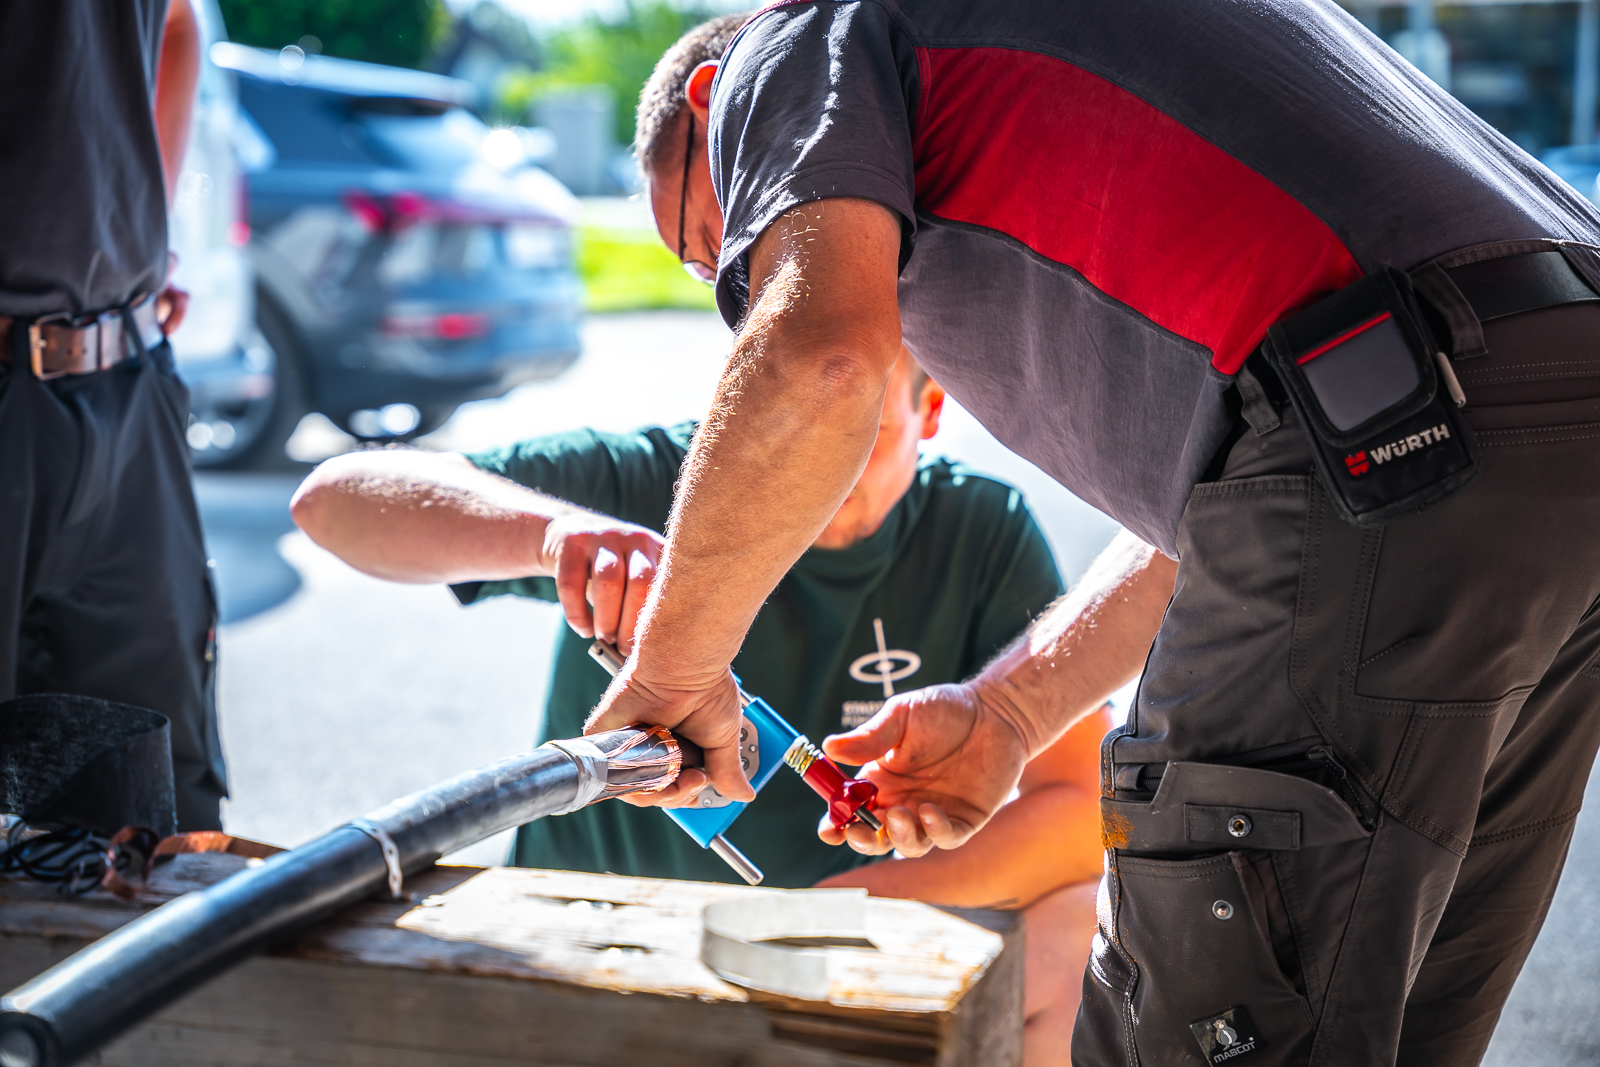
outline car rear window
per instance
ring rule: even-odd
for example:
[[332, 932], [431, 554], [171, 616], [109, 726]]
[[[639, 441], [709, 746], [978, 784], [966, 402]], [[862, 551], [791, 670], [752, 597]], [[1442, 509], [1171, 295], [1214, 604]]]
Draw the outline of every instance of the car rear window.
[[375, 145], [406, 167], [418, 171], [451, 173], [478, 160], [482, 143], [489, 130], [479, 119], [461, 108], [452, 107], [438, 114], [383, 114], [363, 109], [359, 118]]
[[241, 77], [239, 81], [240, 102], [277, 149], [279, 163], [304, 163], [357, 167], [385, 166], [390, 164], [371, 143], [366, 130], [348, 106], [348, 99], [341, 94]]

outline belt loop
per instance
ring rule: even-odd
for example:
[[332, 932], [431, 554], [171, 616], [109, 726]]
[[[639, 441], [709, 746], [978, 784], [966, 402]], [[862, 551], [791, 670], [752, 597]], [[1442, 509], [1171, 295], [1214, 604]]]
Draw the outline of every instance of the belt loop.
[[1268, 397], [1264, 387], [1247, 362], [1236, 375], [1235, 384], [1242, 401], [1241, 414], [1257, 436], [1261, 436], [1279, 428], [1282, 419]]
[[1451, 356], [1455, 359], [1466, 359], [1488, 354], [1481, 323], [1475, 311], [1445, 269], [1436, 261], [1431, 261], [1410, 272], [1415, 289], [1444, 319], [1452, 335]]
[[129, 337], [124, 342], [133, 356], [143, 358], [149, 354], [149, 347], [145, 344], [144, 332], [139, 321], [139, 309], [148, 301], [153, 309], [154, 297], [148, 294], [136, 298], [117, 311], [121, 318], [124, 334]]
[[1590, 289], [1600, 295], [1600, 257], [1594, 248], [1588, 246], [1566, 241], [1558, 241], [1559, 250], [1568, 264]]

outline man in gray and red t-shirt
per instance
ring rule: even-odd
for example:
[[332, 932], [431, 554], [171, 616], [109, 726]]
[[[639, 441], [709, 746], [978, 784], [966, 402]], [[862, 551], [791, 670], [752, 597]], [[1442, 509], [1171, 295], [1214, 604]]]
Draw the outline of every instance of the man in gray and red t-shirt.
[[[962, 843], [1003, 802], [1025, 760], [1144, 667], [1134, 713], [1102, 749], [1107, 877], [1073, 1050], [1076, 1063], [1477, 1063], [1554, 889], [1600, 732], [1600, 544], [1591, 535], [1600, 516], [1600, 220], [1593, 208], [1327, 1], [791, 2], [694, 31], [664, 57], [641, 102], [638, 146], [662, 238], [705, 281], [739, 337], [713, 412], [686, 461], [664, 556], [634, 655], [590, 722], [598, 730], [640, 720], [668, 723], [707, 747], [709, 778], [727, 795], [745, 795], [731, 744], [738, 710], [727, 667], [761, 601], [835, 510], [866, 459], [885, 382], [901, 341], [1002, 440], [1128, 528], [1082, 584], [970, 683], [905, 694], [828, 749], [879, 784], [886, 832], [850, 831], [853, 848], [914, 854]], [[687, 771], [669, 801], [706, 781]]]

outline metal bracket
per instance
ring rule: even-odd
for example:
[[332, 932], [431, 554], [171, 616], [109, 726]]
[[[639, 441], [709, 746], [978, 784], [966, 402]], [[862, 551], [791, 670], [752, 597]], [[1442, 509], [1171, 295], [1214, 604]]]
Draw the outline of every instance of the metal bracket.
[[397, 900], [402, 899], [403, 873], [400, 864], [397, 846], [385, 830], [363, 819], [353, 820], [349, 825], [363, 832], [374, 839], [381, 847], [388, 874], [388, 886], [391, 896]]

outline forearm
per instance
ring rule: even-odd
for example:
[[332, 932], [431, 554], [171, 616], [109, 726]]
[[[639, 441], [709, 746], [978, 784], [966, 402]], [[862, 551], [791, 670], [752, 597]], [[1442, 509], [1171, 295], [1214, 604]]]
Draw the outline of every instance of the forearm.
[[581, 510], [480, 470], [458, 455], [442, 455], [410, 450], [353, 452], [324, 462], [304, 481], [290, 505], [295, 522], [316, 542], [362, 572], [396, 582], [427, 583], [504, 579], [551, 573], [544, 551], [545, 529], [552, 518]]
[[1076, 586], [1040, 616], [1021, 639], [988, 666], [974, 681], [986, 704], [1000, 713], [1025, 739], [1030, 757], [1039, 754], [1075, 723], [1100, 706], [1114, 692], [1138, 675], [1173, 592], [1177, 564], [1126, 532], [1114, 539]]
[[1097, 878], [1101, 865], [1097, 795], [1093, 791], [1065, 784], [1042, 787], [1026, 794], [1000, 810], [979, 832], [957, 850], [935, 850], [915, 859], [892, 859], [854, 869], [819, 883], [823, 887], [858, 886], [877, 896], [906, 898], [959, 907], [1003, 906], [1025, 907], [1061, 886]]
[[170, 0], [156, 78], [153, 111], [163, 167], [167, 205], [172, 205], [188, 139], [196, 88], [200, 69], [200, 34], [189, 0]]
[[[734, 656], [754, 616], [773, 587], [831, 519], [858, 478], [876, 437], [886, 383], [900, 347], [893, 256], [898, 247], [898, 223], [886, 209], [862, 202], [827, 201], [798, 209], [768, 229], [752, 252], [752, 271], [759, 296], [740, 334], [711, 411], [685, 464], [657, 585], [645, 610], [638, 654], [641, 667], [655, 680], [691, 684], [720, 675]], [[837, 262], [862, 263], [870, 266], [854, 284], [829, 275]], [[836, 246], [876, 239], [877, 255], [850, 255]], [[825, 214], [830, 225], [818, 236], [806, 227]]]

